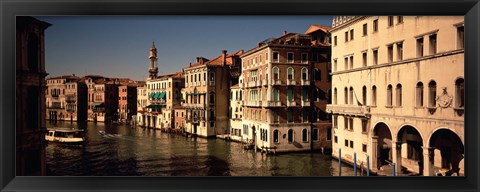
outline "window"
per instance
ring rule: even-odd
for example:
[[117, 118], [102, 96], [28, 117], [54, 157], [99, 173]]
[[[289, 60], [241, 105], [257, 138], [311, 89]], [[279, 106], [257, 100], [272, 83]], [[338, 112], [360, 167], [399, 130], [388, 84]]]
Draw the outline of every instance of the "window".
[[308, 70], [306, 68], [302, 68], [302, 80], [307, 81], [308, 79]]
[[351, 29], [350, 32], [350, 40], [354, 40], [354, 29]]
[[350, 87], [349, 94], [349, 102], [352, 106], [354, 104], [353, 99], [353, 94], [354, 96], [353, 91], [353, 87]]
[[367, 151], [367, 145], [366, 144], [362, 144], [362, 151], [366, 153]]
[[28, 36], [27, 53], [27, 57], [28, 69], [31, 71], [38, 71], [39, 69], [39, 47], [40, 42], [39, 39], [36, 34], [30, 33]]
[[363, 67], [367, 66], [367, 52], [366, 51], [362, 53], [362, 65]]
[[321, 71], [319, 69], [315, 69], [315, 75], [314, 73], [315, 77], [315, 80], [320, 81], [321, 81], [322, 77], [321, 79]]
[[301, 56], [301, 62], [304, 63], [308, 63], [308, 54], [306, 53], [302, 53]]
[[294, 76], [294, 71], [292, 67], [289, 67], [287, 70], [288, 75], [287, 76], [288, 81], [289, 80], [293, 80]]
[[274, 123], [278, 123], [279, 122], [278, 113], [279, 112], [275, 111], [273, 113], [273, 121]]
[[337, 143], [338, 143], [338, 137], [336, 136], [334, 136], [334, 142]]
[[347, 70], [348, 68], [348, 57], [345, 57], [344, 60], [344, 69]]
[[378, 19], [375, 19], [373, 22], [373, 32], [377, 32], [378, 30]]
[[393, 16], [388, 16], [388, 27], [394, 26], [393, 25], [393, 19], [394, 21]]
[[345, 139], [345, 147], [348, 147], [349, 145], [349, 141]]
[[362, 125], [362, 133], [366, 133], [368, 129], [368, 125], [367, 127], [368, 123], [368, 120], [366, 119], [361, 119]]
[[213, 104], [215, 103], [215, 94], [211, 93], [210, 96], [209, 100], [210, 102], [208, 103]]
[[289, 129], [288, 132], [288, 142], [290, 143], [294, 141], [294, 133], [292, 129]]
[[274, 80], [278, 80], [279, 78], [279, 69], [276, 65], [274, 68], [273, 66], [273, 76]]
[[273, 101], [279, 101], [279, 90], [274, 88], [273, 93]]
[[309, 118], [309, 111], [307, 110], [303, 110], [303, 116], [302, 114], [303, 120], [303, 122], [308, 122]]
[[431, 81], [429, 84], [429, 107], [436, 107], [436, 83], [435, 81]]
[[336, 105], [337, 103], [337, 90], [338, 89], [334, 88], [334, 92], [333, 95], [334, 93], [333, 98], [333, 104]]
[[424, 86], [422, 82], [418, 82], [416, 86], [416, 106], [419, 107], [423, 107], [424, 105]]
[[397, 16], [397, 24], [399, 24], [403, 23], [403, 16]]
[[215, 81], [215, 73], [210, 73], [210, 81]]
[[392, 106], [392, 85], [388, 85], [387, 90], [387, 105], [385, 106], [389, 107]]
[[350, 148], [354, 148], [354, 142], [352, 141], [350, 141]]
[[366, 86], [363, 86], [362, 91], [362, 103], [365, 107], [367, 104], [367, 90]]
[[273, 140], [275, 143], [279, 143], [279, 131], [278, 130], [274, 130], [273, 133]]
[[338, 45], [337, 44], [337, 36], [334, 36], [334, 46]]
[[465, 93], [464, 90], [465, 89], [464, 80], [463, 78], [460, 78], [456, 80], [455, 85], [455, 107], [458, 108], [464, 108], [465, 101], [464, 96]]
[[344, 89], [344, 104], [348, 104], [348, 89], [346, 86]]
[[374, 49], [372, 52], [373, 58], [373, 65], [377, 65], [378, 63], [378, 49]]
[[348, 31], [346, 31], [345, 34], [345, 42], [348, 42]]
[[399, 43], [395, 44], [397, 45], [397, 60], [399, 61], [403, 60], [403, 43]]
[[308, 89], [304, 87], [302, 89], [302, 101], [308, 101]]
[[307, 129], [303, 129], [302, 132], [302, 141], [304, 142], [308, 142], [308, 134]]
[[287, 54], [287, 62], [292, 63], [294, 62], [294, 54], [290, 52], [288, 53]]
[[460, 49], [464, 49], [464, 27], [463, 25], [459, 27], [457, 27], [457, 48]]
[[393, 62], [393, 45], [388, 45], [387, 47], [388, 57], [388, 61], [389, 63]]
[[350, 69], [353, 69], [353, 56], [350, 56], [350, 62], [349, 60], [350, 64]]
[[429, 36], [430, 48], [430, 54], [432, 55], [437, 53], [437, 35], [435, 34], [433, 34]]
[[396, 89], [396, 106], [402, 106], [402, 86], [401, 84], [397, 84]]
[[349, 128], [348, 126], [349, 130], [353, 131], [353, 118], [348, 118], [349, 122], [348, 120], [349, 124]]
[[337, 72], [337, 59], [335, 59], [333, 60], [334, 64], [333, 67], [335, 72], [336, 70]]
[[272, 55], [273, 58], [271, 59], [275, 62], [278, 62], [279, 60], [279, 53], [277, 52], [273, 52], [273, 57]]
[[293, 101], [294, 99], [293, 93], [293, 89], [292, 88], [288, 88], [288, 101]]
[[287, 120], [289, 123], [293, 122], [293, 114], [291, 110], [290, 110], [288, 111], [287, 112]]
[[319, 133], [317, 128], [313, 128], [315, 129], [312, 129], [312, 141], [318, 141], [319, 139], [318, 135]]
[[419, 38], [416, 40], [417, 50], [417, 57], [419, 57], [423, 56], [423, 37]]
[[363, 24], [363, 36], [366, 36], [367, 34], [367, 24], [365, 24], [367, 23]]
[[334, 128], [338, 128], [338, 117], [339, 116], [335, 115], [333, 117], [333, 126]]
[[345, 116], [343, 117], [344, 121], [344, 129], [347, 130], [348, 130], [348, 118]]

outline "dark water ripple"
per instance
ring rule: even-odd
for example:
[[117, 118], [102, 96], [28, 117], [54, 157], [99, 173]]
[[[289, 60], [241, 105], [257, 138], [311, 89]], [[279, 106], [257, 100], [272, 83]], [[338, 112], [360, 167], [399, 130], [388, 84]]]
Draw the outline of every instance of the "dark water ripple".
[[[315, 153], [300, 153], [284, 154], [273, 156], [266, 156], [250, 151], [241, 150], [242, 144], [213, 139], [191, 138], [163, 133], [157, 130], [130, 127], [121, 125], [106, 125], [102, 123], [89, 123], [79, 124], [66, 122], [57, 124], [58, 127], [78, 127], [86, 130], [87, 142], [82, 146], [73, 146], [51, 143], [46, 148], [47, 170], [47, 175], [54, 176], [327, 176], [338, 175], [338, 164], [330, 157]], [[353, 175], [352, 167], [342, 167], [342, 176]], [[98, 134], [99, 131], [104, 131], [110, 135], [103, 137]], [[47, 124], [47, 128], [55, 125]]]

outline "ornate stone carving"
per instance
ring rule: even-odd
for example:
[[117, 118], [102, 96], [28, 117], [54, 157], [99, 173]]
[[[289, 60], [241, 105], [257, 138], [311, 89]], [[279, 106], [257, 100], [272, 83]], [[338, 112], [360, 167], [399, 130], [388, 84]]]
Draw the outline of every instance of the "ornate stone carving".
[[438, 104], [439, 107], [446, 108], [450, 106], [452, 102], [453, 98], [452, 96], [448, 95], [446, 86], [441, 89], [443, 90], [442, 95], [437, 96], [436, 100]]

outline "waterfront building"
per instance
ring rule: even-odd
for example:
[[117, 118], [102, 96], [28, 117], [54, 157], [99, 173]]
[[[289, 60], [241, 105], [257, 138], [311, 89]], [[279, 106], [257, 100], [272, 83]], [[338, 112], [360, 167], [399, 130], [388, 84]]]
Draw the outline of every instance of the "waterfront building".
[[145, 125], [145, 121], [143, 118], [142, 114], [144, 114], [146, 110], [146, 107], [148, 104], [147, 88], [146, 83], [139, 86], [137, 88], [137, 113], [136, 118], [137, 116], [137, 122], [136, 122], [138, 126], [142, 126], [143, 127], [147, 125]]
[[226, 50], [223, 50], [221, 55], [210, 60], [202, 57], [197, 57], [196, 62], [183, 69], [185, 76], [185, 101], [183, 105], [186, 113], [186, 132], [195, 135], [203, 137], [214, 137], [217, 135], [224, 135], [229, 134], [229, 120], [228, 116], [230, 87], [232, 80], [231, 74], [236, 68], [231, 66], [237, 66], [241, 63], [239, 56], [244, 52], [241, 50], [228, 55]]
[[132, 118], [132, 116], [137, 114], [137, 88], [138, 84], [136, 83], [132, 83], [126, 82], [128, 83], [124, 83], [118, 87], [119, 96], [118, 100], [119, 106], [118, 110], [119, 114], [119, 121], [124, 122], [129, 122]]
[[15, 104], [16, 108], [15, 117], [16, 141], [16, 176], [38, 176], [46, 174], [45, 157], [45, 140], [44, 133], [46, 132], [45, 111], [45, 100], [46, 86], [45, 77], [48, 75], [45, 70], [44, 41], [44, 32], [51, 24], [36, 19], [32, 17], [16, 16], [16, 23], [16, 94]]
[[241, 90], [239, 86], [240, 85], [236, 84], [230, 87], [230, 102], [229, 115], [230, 138], [235, 141], [246, 142], [248, 141], [244, 139], [243, 138], [243, 127], [242, 120], [243, 116], [242, 101], [242, 88]]
[[178, 106], [174, 107], [174, 126], [173, 128], [177, 130], [184, 131], [186, 126], [185, 121], [185, 110], [183, 106]]
[[109, 122], [118, 120], [118, 90], [119, 82], [115, 80], [111, 80], [108, 78], [97, 79], [95, 82], [94, 80], [93, 93], [93, 110], [92, 108], [93, 116], [93, 122]]
[[[242, 62], [242, 72], [239, 84], [243, 91], [243, 123], [242, 130], [243, 138], [247, 140], [257, 148], [271, 149], [280, 152], [302, 151], [328, 147], [326, 132], [330, 125], [328, 117], [318, 118], [317, 114], [325, 110], [325, 94], [313, 105], [313, 93], [318, 89], [324, 93], [329, 87], [325, 77], [325, 82], [315, 82], [321, 81], [320, 77], [314, 79], [315, 71], [322, 70], [326, 77], [330, 56], [328, 27], [319, 26], [308, 30], [308, 34], [290, 33], [285, 32], [281, 37], [268, 39], [259, 43], [258, 46], [246, 52], [241, 56]], [[318, 123], [312, 126], [313, 122]]]
[[352, 162], [355, 153], [358, 164], [365, 163], [368, 155], [370, 162], [370, 169], [374, 172], [391, 169], [391, 163], [395, 163], [395, 172], [401, 174], [403, 170], [427, 176], [431, 176], [444, 169], [463, 175], [464, 171], [464, 67], [464, 16], [342, 16], [333, 18], [331, 33], [333, 38], [332, 53], [333, 70], [332, 75], [332, 103], [327, 106], [327, 111], [333, 115], [334, 138], [333, 145], [333, 156], [338, 158], [340, 148], [342, 160]]
[[79, 81], [81, 78], [76, 76], [74, 75], [68, 75], [53, 77], [46, 79], [47, 89], [45, 94], [46, 98], [46, 117], [49, 121], [53, 121], [62, 120], [60, 121], [69, 120], [74, 121], [81, 120], [85, 120], [85, 111], [77, 107], [84, 102], [84, 97], [85, 91], [84, 83]]

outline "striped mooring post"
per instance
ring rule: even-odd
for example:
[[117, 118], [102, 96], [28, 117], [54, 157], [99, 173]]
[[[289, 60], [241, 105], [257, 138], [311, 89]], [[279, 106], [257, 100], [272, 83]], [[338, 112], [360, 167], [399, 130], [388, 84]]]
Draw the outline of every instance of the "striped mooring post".
[[357, 168], [356, 155], [356, 151], [354, 154], [354, 176], [357, 176]]
[[339, 147], [339, 176], [341, 176], [341, 150]]
[[367, 176], [369, 176], [370, 173], [369, 168], [369, 157], [367, 154], [366, 160], [367, 164], [366, 162], [367, 170], [366, 168], [367, 172]]

